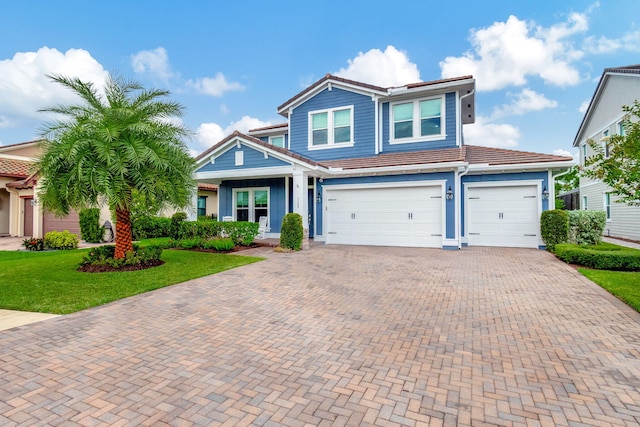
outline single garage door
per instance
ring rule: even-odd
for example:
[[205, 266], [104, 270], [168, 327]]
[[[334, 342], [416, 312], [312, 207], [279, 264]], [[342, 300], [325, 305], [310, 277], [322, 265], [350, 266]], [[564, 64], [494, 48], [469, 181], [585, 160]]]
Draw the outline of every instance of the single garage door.
[[326, 243], [331, 244], [426, 247], [442, 247], [442, 186], [428, 186], [426, 187], [406, 187], [354, 189], [326, 189], [326, 222], [327, 226]]
[[538, 195], [538, 187], [534, 185], [525, 185], [521, 186], [487, 187], [467, 187], [466, 213], [467, 217], [467, 231], [468, 245], [474, 246], [532, 247], [537, 249], [539, 242]]
[[43, 228], [44, 234], [50, 231], [62, 231], [67, 230], [72, 233], [77, 234], [79, 238], [80, 236], [79, 215], [77, 211], [70, 211], [69, 215], [60, 218], [49, 212], [45, 212], [43, 216]]

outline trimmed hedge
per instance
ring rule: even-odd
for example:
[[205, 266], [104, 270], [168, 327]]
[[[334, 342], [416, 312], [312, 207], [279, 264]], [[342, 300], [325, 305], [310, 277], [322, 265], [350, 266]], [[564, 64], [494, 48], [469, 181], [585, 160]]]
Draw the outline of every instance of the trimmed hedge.
[[90, 243], [102, 243], [104, 238], [105, 228], [100, 225], [100, 209], [96, 208], [90, 208], [88, 209], [82, 209], [79, 213], [79, 224], [80, 226], [81, 238]]
[[640, 271], [640, 251], [630, 248], [598, 249], [572, 244], [567, 243], [555, 245], [555, 253], [558, 258], [570, 264], [576, 264], [596, 269], [604, 270], [627, 271]]
[[132, 227], [133, 239], [138, 240], [149, 238], [164, 237], [169, 237], [171, 229], [171, 218], [142, 216], [137, 218], [133, 221]]
[[280, 246], [283, 248], [298, 251], [302, 248], [303, 235], [304, 233], [301, 214], [296, 213], [287, 213], [283, 219], [281, 229]]
[[247, 246], [251, 245], [258, 234], [259, 224], [250, 222], [217, 222], [209, 220], [185, 221], [181, 222], [175, 236], [171, 236], [176, 240], [195, 239], [193, 238], [212, 239], [218, 237], [228, 237], [233, 241], [234, 245]]
[[541, 236], [548, 250], [553, 251], [556, 245], [558, 244], [567, 242], [569, 238], [569, 216], [567, 211], [557, 209], [544, 211], [541, 216]]

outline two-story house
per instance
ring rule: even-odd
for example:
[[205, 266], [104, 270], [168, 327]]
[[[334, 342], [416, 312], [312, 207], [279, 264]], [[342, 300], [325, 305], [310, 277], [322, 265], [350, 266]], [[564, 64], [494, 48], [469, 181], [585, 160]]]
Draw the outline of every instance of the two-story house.
[[[632, 65], [605, 69], [600, 79], [574, 140], [573, 145], [579, 149], [580, 164], [584, 165], [587, 158], [594, 153], [588, 142], [592, 141], [602, 144], [606, 156], [608, 137], [617, 134], [624, 134], [623, 117], [623, 106], [631, 106], [636, 100], [640, 100], [640, 65]], [[610, 188], [603, 182], [580, 176], [580, 209], [601, 210], [606, 211], [606, 218], [605, 235], [640, 241], [640, 207], [628, 205], [617, 201], [617, 197], [610, 192]]]
[[542, 211], [553, 207], [553, 176], [572, 166], [572, 158], [468, 145], [464, 145], [463, 126], [475, 121], [475, 80], [470, 76], [410, 84], [405, 86], [387, 88], [327, 75], [277, 107], [277, 112], [287, 119], [285, 123], [249, 131], [249, 135], [235, 132], [197, 157], [196, 181], [219, 184], [219, 218], [230, 217], [234, 220], [258, 222], [260, 217], [267, 216], [271, 237], [278, 237], [282, 218], [288, 212], [300, 213], [309, 236], [329, 244], [383, 245], [456, 249], [468, 245], [508, 246], [538, 248], [544, 245], [540, 237], [539, 220]]

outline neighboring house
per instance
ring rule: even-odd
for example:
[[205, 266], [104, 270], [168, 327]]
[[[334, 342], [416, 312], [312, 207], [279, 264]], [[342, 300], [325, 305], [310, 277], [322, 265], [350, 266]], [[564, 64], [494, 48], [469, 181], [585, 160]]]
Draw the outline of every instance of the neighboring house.
[[[635, 100], [640, 100], [640, 65], [627, 66], [605, 69], [602, 75], [572, 145], [579, 148], [580, 165], [585, 165], [585, 159], [594, 153], [587, 142], [591, 140], [601, 143], [606, 152], [606, 145], [607, 137], [616, 134], [624, 134], [624, 129], [622, 125], [623, 115], [622, 107], [632, 105]], [[632, 206], [617, 202], [617, 197], [610, 193], [610, 187], [598, 180], [594, 180], [580, 176], [580, 209], [601, 210], [606, 212], [607, 222], [605, 228], [605, 235], [636, 240], [640, 240], [640, 207]]]
[[304, 228], [310, 237], [328, 244], [352, 244], [427, 247], [455, 249], [468, 245], [508, 246], [537, 248], [543, 245], [539, 230], [540, 212], [553, 207], [554, 176], [573, 165], [571, 158], [552, 155], [464, 145], [463, 125], [475, 122], [475, 81], [471, 76], [417, 83], [399, 87], [387, 88], [327, 75], [278, 107], [278, 112], [287, 119], [287, 123], [251, 130], [248, 135], [235, 132], [197, 157], [196, 181], [218, 185], [219, 217], [230, 216], [235, 220], [257, 222], [262, 215], [267, 217], [270, 230], [266, 237], [278, 237], [283, 216], [289, 211], [302, 214]]
[[[37, 200], [37, 178], [32, 168], [41, 151], [38, 145], [38, 140], [6, 146], [0, 146], [0, 236], [18, 236], [41, 237], [49, 231], [56, 230], [67, 230], [73, 233], [80, 234], [80, 230], [78, 213], [74, 211], [64, 217], [58, 217], [42, 210]], [[199, 215], [216, 216], [217, 212], [217, 186], [203, 183], [198, 185], [198, 193], [197, 211]], [[102, 225], [108, 220], [112, 223], [109, 209], [105, 206], [101, 211], [100, 221]]]

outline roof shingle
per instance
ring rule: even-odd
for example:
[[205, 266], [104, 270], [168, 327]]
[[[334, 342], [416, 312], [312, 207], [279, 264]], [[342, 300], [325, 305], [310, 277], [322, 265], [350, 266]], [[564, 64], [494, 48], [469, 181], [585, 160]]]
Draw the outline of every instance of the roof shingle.
[[27, 161], [14, 159], [9, 159], [0, 157], [0, 176], [15, 178], [26, 178], [29, 174], [33, 164]]

